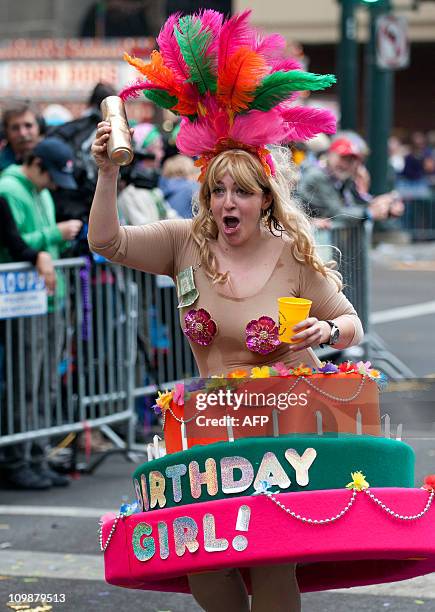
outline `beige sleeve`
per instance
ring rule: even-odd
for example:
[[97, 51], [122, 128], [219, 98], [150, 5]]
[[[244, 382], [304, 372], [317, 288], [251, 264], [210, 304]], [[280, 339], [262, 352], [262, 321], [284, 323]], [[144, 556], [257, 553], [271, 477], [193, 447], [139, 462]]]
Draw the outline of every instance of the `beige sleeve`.
[[352, 304], [341, 291], [338, 291], [336, 286], [332, 279], [325, 278], [321, 273], [316, 271], [311, 266], [300, 264], [300, 297], [312, 300], [312, 306], [309, 314], [321, 320], [330, 320], [339, 317], [345, 316], [352, 321], [354, 328], [354, 335], [352, 339], [352, 345], [357, 344], [362, 341], [364, 334], [361, 322]]
[[191, 220], [176, 220], [163, 221], [139, 226], [120, 226], [118, 234], [107, 244], [99, 245], [89, 242], [90, 250], [103, 256], [111, 261], [142, 271], [157, 274], [167, 275], [174, 278], [176, 267], [176, 260], [189, 236], [191, 227]]

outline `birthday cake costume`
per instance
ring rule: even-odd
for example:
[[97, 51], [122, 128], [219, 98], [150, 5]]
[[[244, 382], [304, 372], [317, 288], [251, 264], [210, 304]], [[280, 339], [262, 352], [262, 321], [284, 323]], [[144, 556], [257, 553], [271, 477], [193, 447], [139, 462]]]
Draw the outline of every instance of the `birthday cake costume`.
[[[125, 227], [106, 245], [91, 244], [92, 249], [110, 259], [150, 273], [170, 275], [177, 283], [181, 325], [192, 347], [201, 376], [222, 375], [239, 379], [277, 376], [300, 396], [310, 394], [310, 402], [284, 412], [272, 408], [272, 418], [261, 434], [247, 439], [235, 429], [223, 426], [215, 441], [186, 436], [185, 396], [181, 390], [160, 395], [167, 455], [146, 462], [134, 472], [137, 507], [124, 506], [119, 514], [103, 516], [99, 543], [105, 552], [106, 580], [129, 588], [189, 592], [187, 574], [234, 567], [240, 568], [249, 588], [249, 566], [297, 562], [297, 578], [301, 592], [399, 580], [435, 571], [435, 532], [434, 483], [430, 482], [420, 489], [413, 488], [414, 454], [408, 445], [381, 435], [377, 385], [378, 373], [365, 364], [322, 365], [310, 348], [296, 360], [277, 334], [276, 299], [283, 295], [308, 298], [313, 302], [311, 314], [324, 321], [345, 315], [354, 323], [353, 345], [362, 339], [362, 327], [353, 306], [322, 274], [298, 261], [286, 239], [270, 276], [258, 293], [241, 298], [228, 296], [204, 273], [199, 247], [191, 237], [192, 220], [162, 222], [143, 227]], [[177, 145], [182, 153], [196, 157], [203, 177], [211, 160], [226, 149], [244, 150], [259, 159], [267, 177], [277, 174], [269, 144], [309, 139], [320, 132], [335, 132], [335, 120], [327, 110], [295, 105], [296, 91], [325, 89], [335, 81], [333, 75], [316, 75], [302, 71], [296, 61], [285, 56], [285, 40], [276, 34], [265, 37], [248, 24], [249, 10], [225, 20], [217, 11], [205, 10], [193, 16], [170, 16], [158, 37], [159, 51], [154, 51], [148, 64], [137, 58], [125, 58], [145, 76], [120, 94], [125, 98], [143, 93], [153, 102], [182, 116]], [[328, 401], [328, 417], [320, 408]]]

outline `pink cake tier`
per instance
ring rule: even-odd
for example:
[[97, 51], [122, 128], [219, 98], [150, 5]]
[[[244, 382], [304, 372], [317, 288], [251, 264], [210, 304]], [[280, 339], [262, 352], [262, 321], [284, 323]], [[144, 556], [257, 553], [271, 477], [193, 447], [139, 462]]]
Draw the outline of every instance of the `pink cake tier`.
[[232, 567], [241, 568], [249, 589], [249, 572], [242, 569], [250, 566], [294, 562], [298, 564], [297, 575], [301, 592], [314, 591], [403, 580], [435, 571], [435, 507], [433, 490], [402, 488], [375, 488], [358, 491], [342, 489], [273, 494], [266, 489], [254, 495], [161, 509], [116, 519], [113, 513], [102, 518], [101, 544], [105, 552], [106, 582], [123, 587], [157, 591], [190, 592], [186, 574]]

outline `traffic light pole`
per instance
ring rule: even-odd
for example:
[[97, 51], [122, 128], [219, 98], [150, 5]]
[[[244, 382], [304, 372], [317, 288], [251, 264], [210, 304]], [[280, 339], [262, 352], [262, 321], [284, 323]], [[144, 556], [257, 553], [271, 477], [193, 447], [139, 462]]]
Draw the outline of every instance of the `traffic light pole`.
[[367, 163], [371, 178], [371, 194], [377, 195], [388, 191], [388, 141], [392, 127], [393, 113], [393, 93], [394, 79], [392, 70], [378, 67], [376, 60], [376, 23], [379, 16], [390, 12], [390, 0], [380, 0], [377, 2], [369, 5], [370, 17], [370, 38], [367, 45], [366, 64], [365, 109], [367, 139], [371, 153]]
[[341, 129], [346, 130], [357, 130], [358, 74], [357, 55], [358, 51], [357, 47], [356, 34], [355, 10], [358, 0], [339, 0], [341, 5], [340, 40], [338, 51], [338, 82], [341, 114], [340, 123]]

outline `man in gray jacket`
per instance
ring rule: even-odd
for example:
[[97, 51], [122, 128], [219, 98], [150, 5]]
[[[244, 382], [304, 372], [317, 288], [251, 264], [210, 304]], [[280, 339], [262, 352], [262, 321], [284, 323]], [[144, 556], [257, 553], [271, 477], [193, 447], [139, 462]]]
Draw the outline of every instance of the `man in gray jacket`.
[[373, 197], [357, 186], [358, 173], [363, 165], [362, 161], [363, 153], [357, 142], [347, 137], [341, 137], [333, 141], [329, 148], [325, 166], [317, 165], [309, 167], [303, 171], [298, 187], [297, 195], [314, 217], [324, 219], [345, 218], [382, 220], [391, 215], [401, 214], [396, 203], [396, 195], [392, 192]]

